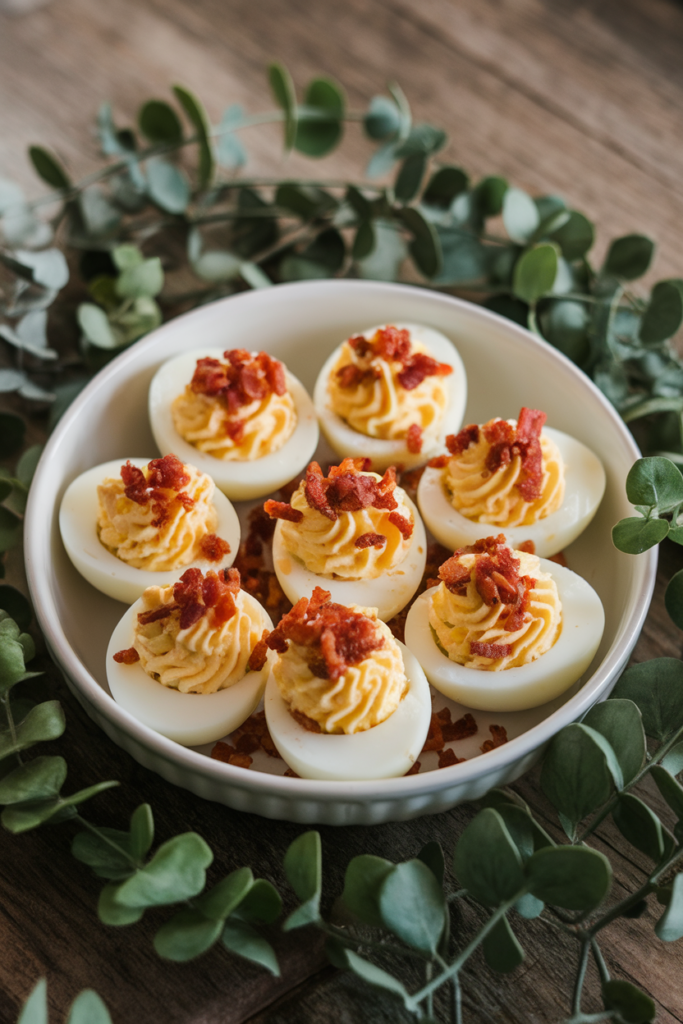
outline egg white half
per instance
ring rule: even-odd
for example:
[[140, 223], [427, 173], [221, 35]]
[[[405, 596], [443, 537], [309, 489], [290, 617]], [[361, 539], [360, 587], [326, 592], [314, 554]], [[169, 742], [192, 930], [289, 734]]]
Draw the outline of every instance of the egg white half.
[[316, 575], [307, 569], [302, 561], [288, 551], [283, 543], [281, 523], [276, 524], [273, 542], [273, 561], [276, 574], [282, 588], [289, 600], [294, 604], [302, 597], [310, 597], [314, 588], [319, 586], [330, 592], [332, 601], [344, 605], [357, 604], [366, 607], [377, 607], [379, 619], [386, 621], [398, 613], [410, 600], [420, 584], [425, 570], [427, 545], [425, 529], [416, 508], [406, 495], [404, 500], [413, 515], [414, 527], [409, 546], [402, 562], [395, 568], [374, 579], [339, 579]]
[[278, 451], [254, 460], [246, 461], [225, 461], [201, 451], [182, 438], [175, 428], [170, 405], [191, 380], [199, 358], [211, 357], [222, 361], [224, 349], [208, 348], [184, 353], [164, 363], [155, 374], [150, 387], [148, 407], [152, 432], [162, 455], [172, 453], [211, 476], [219, 488], [232, 500], [245, 500], [258, 498], [277, 490], [296, 476], [311, 459], [318, 443], [319, 435], [318, 422], [312, 400], [298, 379], [286, 370], [287, 388], [293, 399], [297, 414], [297, 424], [292, 435]]
[[313, 733], [301, 726], [289, 712], [273, 675], [269, 676], [264, 701], [267, 723], [272, 739], [285, 762], [302, 778], [338, 781], [355, 781], [397, 777], [405, 774], [417, 759], [424, 744], [430, 724], [432, 709], [429, 685], [419, 662], [404, 645], [399, 642], [409, 686], [408, 692], [392, 715], [382, 723], [362, 732], [353, 735]]
[[[118, 478], [126, 457], [94, 467], [80, 475], [69, 485], [61, 504], [59, 518], [61, 536], [68, 555], [74, 566], [89, 583], [112, 598], [129, 604], [137, 600], [148, 586], [165, 586], [176, 581], [189, 567], [198, 567], [205, 572], [212, 569], [216, 571], [232, 566], [238, 552], [240, 541], [240, 526], [237, 514], [229, 500], [220, 491], [215, 490], [212, 499], [219, 520], [214, 532], [230, 545], [230, 552], [218, 562], [212, 562], [204, 558], [195, 560], [178, 569], [166, 571], [153, 571], [136, 568], [119, 559], [100, 542], [97, 532], [98, 504], [97, 487], [107, 478]], [[150, 458], [131, 458], [130, 462], [139, 469], [149, 464]]]
[[596, 592], [584, 579], [568, 569], [545, 559], [540, 559], [541, 570], [551, 574], [556, 582], [562, 609], [562, 625], [560, 634], [554, 645], [536, 660], [527, 665], [494, 672], [463, 666], [451, 661], [437, 646], [429, 621], [429, 608], [434, 589], [429, 590], [415, 601], [408, 614], [405, 629], [406, 644], [421, 664], [430, 683], [447, 697], [476, 710], [503, 712], [523, 710], [543, 704], [558, 696], [579, 680], [594, 658], [602, 637], [605, 619], [603, 606]]
[[[338, 346], [322, 367], [314, 389], [314, 401], [322, 431], [335, 452], [342, 457], [370, 457], [373, 470], [380, 472], [392, 465], [401, 464], [408, 469], [422, 464], [443, 449], [446, 435], [458, 432], [462, 424], [467, 398], [467, 385], [465, 369], [460, 356], [452, 341], [439, 331], [419, 324], [399, 323], [396, 327], [409, 330], [413, 341], [422, 342], [434, 358], [453, 367], [453, 373], [445, 379], [448, 389], [448, 403], [437, 439], [431, 446], [416, 454], [408, 451], [405, 440], [385, 440], [368, 436], [353, 429], [333, 411], [329, 404], [327, 384], [334, 365], [339, 357], [342, 345]], [[380, 325], [361, 332], [370, 340]]]
[[604, 494], [606, 482], [605, 471], [598, 457], [585, 445], [563, 432], [550, 428], [544, 428], [543, 433], [553, 440], [559, 448], [565, 467], [565, 494], [561, 507], [553, 513], [531, 525], [505, 528], [488, 523], [480, 523], [465, 517], [451, 505], [442, 483], [444, 470], [427, 468], [421, 478], [417, 494], [420, 511], [428, 528], [443, 545], [452, 550], [472, 544], [479, 539], [503, 532], [510, 547], [518, 548], [523, 541], [533, 540], [536, 555], [546, 558], [564, 549], [584, 531], [594, 517]]
[[[263, 694], [274, 654], [270, 652], [263, 670], [248, 672], [238, 683], [212, 694], [186, 693], [167, 687], [150, 677], [138, 662], [131, 665], [120, 664], [113, 660], [113, 654], [132, 647], [137, 614], [142, 610], [142, 601], [136, 601], [125, 613], [113, 632], [106, 654], [106, 674], [111, 694], [118, 704], [146, 726], [184, 746], [196, 746], [218, 740], [239, 727], [255, 710]], [[272, 620], [252, 597], [244, 593], [246, 604], [256, 606], [264, 617], [266, 628], [272, 629]]]

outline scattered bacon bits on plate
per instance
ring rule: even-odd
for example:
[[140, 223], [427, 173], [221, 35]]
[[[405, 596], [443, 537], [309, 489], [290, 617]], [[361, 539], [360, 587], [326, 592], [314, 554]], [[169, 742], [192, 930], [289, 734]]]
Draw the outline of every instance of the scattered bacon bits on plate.
[[406, 440], [406, 446], [409, 452], [414, 454], [418, 454], [422, 451], [423, 441], [423, 428], [418, 424], [412, 424], [407, 431]]
[[507, 732], [505, 727], [497, 725], [490, 725], [489, 729], [493, 738], [485, 741], [480, 748], [483, 754], [490, 751], [508, 742]]
[[445, 742], [452, 742], [466, 739], [476, 734], [478, 730], [478, 726], [472, 714], [468, 712], [466, 715], [454, 722], [451, 721], [451, 714], [450, 709], [444, 708], [439, 714], [442, 732]]
[[421, 761], [415, 761], [409, 770], [406, 772], [404, 777], [415, 775], [419, 773], [421, 766]]
[[124, 664], [128, 665], [133, 664], [140, 660], [140, 656], [135, 648], [132, 647], [118, 652], [116, 652], [113, 656], [114, 661], [120, 664]]
[[444, 746], [444, 741], [442, 733], [440, 720], [437, 715], [432, 713], [428, 734], [421, 752], [436, 751], [441, 751]]
[[214, 746], [211, 752], [211, 758], [242, 768], [249, 768], [254, 761], [248, 754], [237, 751], [234, 747], [222, 741], [218, 741]]
[[203, 557], [210, 561], [220, 562], [224, 556], [230, 553], [230, 546], [226, 541], [214, 534], [206, 534], [202, 539], [200, 543], [200, 549]]
[[453, 749], [451, 748], [447, 748], [440, 752], [438, 762], [438, 769], [449, 767], [456, 764], [462, 763], [468, 759], [464, 758], [458, 758]]

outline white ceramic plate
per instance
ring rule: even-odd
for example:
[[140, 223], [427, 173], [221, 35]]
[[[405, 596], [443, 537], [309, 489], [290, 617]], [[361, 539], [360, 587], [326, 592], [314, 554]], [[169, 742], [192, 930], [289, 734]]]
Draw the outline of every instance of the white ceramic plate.
[[[439, 812], [517, 778], [539, 758], [546, 743], [561, 727], [581, 717], [599, 699], [606, 696], [623, 668], [642, 628], [654, 585], [657, 553], [653, 550], [636, 558], [617, 552], [610, 540], [611, 525], [632, 511], [623, 491], [626, 474], [639, 453], [633, 439], [607, 400], [566, 358], [513, 323], [466, 302], [415, 287], [361, 281], [328, 281], [291, 284], [247, 293], [205, 306], [170, 322], [122, 354], [91, 382], [66, 413], [46, 447], [30, 492], [25, 531], [26, 566], [37, 616], [53, 655], [88, 714], [116, 742], [141, 763], [200, 796], [269, 817], [330, 824], [377, 823]], [[186, 749], [150, 730], [117, 705], [108, 693], [104, 665], [108, 641], [124, 607], [94, 590], [72, 567], [59, 538], [57, 511], [65, 488], [79, 473], [128, 451], [155, 451], [147, 417], [147, 389], [161, 362], [181, 352], [214, 346], [264, 349], [281, 359], [311, 392], [321, 364], [340, 341], [371, 323], [398, 321], [425, 323], [453, 339], [466, 367], [469, 393], [465, 422], [484, 422], [492, 417], [513, 418], [524, 404], [548, 411], [549, 425], [572, 434], [599, 454], [607, 473], [606, 496], [588, 531], [567, 550], [568, 564], [598, 591], [606, 610], [605, 633], [596, 657], [583, 680], [555, 701], [533, 710], [500, 714], [476, 712], [478, 735], [455, 746], [457, 755], [471, 758], [464, 763], [435, 771], [435, 754], [426, 755], [419, 775], [371, 782], [308, 781], [271, 774], [285, 771], [282, 762], [256, 758], [248, 771], [209, 758], [208, 748]], [[505, 725], [510, 742], [485, 754], [476, 756], [491, 724]], [[329, 450], [320, 448], [319, 458], [329, 460]], [[454, 719], [464, 711], [452, 704]]]

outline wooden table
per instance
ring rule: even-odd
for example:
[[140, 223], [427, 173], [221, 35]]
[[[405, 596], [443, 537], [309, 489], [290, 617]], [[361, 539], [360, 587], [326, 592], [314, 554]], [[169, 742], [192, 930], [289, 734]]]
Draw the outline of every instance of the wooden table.
[[[204, 98], [214, 119], [232, 101], [258, 111], [271, 106], [263, 68], [274, 57], [289, 65], [299, 86], [321, 71], [342, 80], [353, 106], [361, 106], [390, 79], [399, 79], [418, 116], [448, 129], [451, 140], [446, 156], [477, 174], [496, 172], [533, 192], [560, 193], [598, 222], [601, 252], [609, 238], [632, 231], [650, 233], [660, 243], [656, 277], [683, 273], [683, 146], [679, 143], [683, 89], [683, 7], [667, 0], [453, 0], [361, 0], [302, 2], [227, 0], [55, 0], [24, 15], [0, 14], [0, 172], [39, 194], [25, 158], [25, 146], [36, 141], [53, 148], [79, 177], [98, 161], [91, 127], [99, 101], [110, 98], [118, 115], [132, 119], [141, 100], [167, 95], [170, 82], [182, 81]], [[313, 1021], [398, 1023], [409, 1018], [397, 1005], [327, 965], [316, 933], [274, 939], [284, 968], [281, 981], [215, 950], [197, 962], [178, 966], [159, 961], [150, 947], [156, 916], [131, 929], [106, 929], [95, 920], [94, 905], [100, 885], [69, 855], [70, 829], [64, 826], [3, 840], [0, 891], [0, 1020], [10, 1022], [39, 975], [46, 975], [56, 1021], [79, 989], [92, 985], [105, 997], [116, 1023], [213, 1024], [306, 1024]], [[123, 786], [99, 798], [89, 811], [95, 820], [122, 826], [143, 798], [153, 804], [160, 839], [190, 828], [199, 831], [216, 851], [215, 878], [244, 863], [282, 885], [281, 854], [302, 827], [240, 814], [177, 790], [133, 762], [90, 723], [62, 682], [51, 678], [45, 684], [63, 699], [68, 721], [67, 735], [54, 748], [67, 755], [73, 787], [115, 777]], [[476, 955], [464, 984], [469, 1021], [552, 1022], [566, 1015], [576, 952], [532, 921], [517, 928], [528, 959], [510, 978], [492, 974]], [[655, 997], [662, 1021], [683, 1020], [683, 949], [658, 942], [651, 933], [656, 907], [639, 920], [621, 921], [604, 932], [604, 953], [614, 976], [632, 979]], [[347, 860], [363, 850], [397, 859], [414, 855], [426, 840], [437, 837], [449, 853], [474, 809], [466, 805], [435, 817], [372, 828], [322, 829], [327, 901], [338, 894]], [[681, 654], [681, 634], [670, 624], [663, 607], [663, 587], [683, 553], [665, 549], [655, 600], [635, 658]], [[309, 165], [295, 159], [282, 171], [278, 130], [269, 128], [247, 140], [257, 172], [312, 173]], [[597, 844], [608, 849], [616, 869], [616, 892], [635, 886], [643, 861], [608, 825]], [[342, 151], [322, 162], [323, 173], [358, 175], [368, 152], [359, 131], [350, 130]], [[543, 820], [554, 821], [533, 771], [517, 787]], [[590, 975], [585, 1010], [599, 1010], [597, 979]]]

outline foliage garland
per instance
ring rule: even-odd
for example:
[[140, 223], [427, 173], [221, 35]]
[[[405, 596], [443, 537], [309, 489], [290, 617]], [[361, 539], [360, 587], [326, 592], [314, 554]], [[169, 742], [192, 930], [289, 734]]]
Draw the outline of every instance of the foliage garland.
[[[669, 343], [683, 319], [683, 283], [660, 281], [646, 300], [631, 292], [629, 283], [648, 271], [653, 242], [636, 234], [615, 240], [598, 272], [587, 261], [594, 234], [589, 220], [554, 196], [532, 199], [497, 176], [472, 184], [463, 170], [445, 163], [428, 169], [447, 138], [430, 124], [413, 124], [408, 103], [397, 85], [360, 113], [346, 112], [343, 91], [327, 78], [314, 79], [299, 105], [288, 71], [274, 64], [268, 72], [279, 111], [250, 117], [232, 106], [214, 130], [199, 99], [179, 85], [173, 91], [190, 133], [172, 106], [156, 99], [142, 105], [137, 123], [146, 148], [131, 129], [117, 129], [106, 105], [97, 122], [108, 165], [76, 184], [47, 150], [31, 147], [32, 165], [56, 192], [31, 204], [13, 183], [0, 182], [0, 208], [5, 245], [0, 251], [0, 335], [16, 353], [15, 366], [0, 370], [0, 390], [52, 406], [53, 423], [82, 383], [82, 368], [91, 371], [160, 322], [164, 305], [177, 309], [242, 289], [281, 281], [351, 274], [394, 280], [408, 263], [432, 287], [482, 290], [490, 307], [520, 320], [582, 365], [628, 420], [643, 419], [648, 450], [669, 455], [640, 460], [629, 474], [626, 492], [640, 514], [615, 526], [616, 546], [635, 554], [668, 537], [683, 543], [683, 366]], [[301, 903], [282, 925], [285, 931], [311, 924], [325, 932], [330, 962], [393, 994], [419, 1021], [462, 1020], [461, 972], [479, 945], [491, 967], [507, 973], [525, 956], [513, 929], [516, 914], [572, 936], [579, 944], [577, 975], [570, 1007], [570, 1024], [603, 1020], [637, 1024], [655, 1019], [654, 1002], [628, 982], [610, 977], [598, 944], [599, 932], [620, 916], [640, 916], [651, 893], [665, 907], [655, 930], [663, 942], [683, 937], [683, 788], [677, 778], [683, 769], [683, 662], [660, 658], [627, 670], [610, 698], [555, 736], [543, 764], [541, 786], [557, 811], [569, 842], [556, 845], [516, 795], [494, 789], [457, 844], [451, 861], [459, 888], [446, 881], [446, 859], [436, 842], [402, 864], [364, 855], [350, 861], [341, 900], [328, 920], [321, 913], [322, 859], [319, 834], [305, 832], [286, 851], [282, 870]], [[148, 907], [183, 904], [158, 930], [153, 944], [162, 958], [192, 960], [216, 943], [278, 974], [274, 951], [257, 926], [278, 919], [282, 900], [274, 886], [244, 866], [204, 892], [212, 851], [196, 832], [174, 836], [153, 851], [152, 809], [144, 803], [133, 812], [128, 830], [97, 826], [81, 815], [79, 806], [116, 782], [101, 782], [65, 797], [66, 762], [59, 756], [24, 757], [35, 744], [60, 737], [66, 725], [60, 704], [13, 697], [12, 688], [37, 676], [26, 668], [34, 653], [27, 602], [11, 587], [0, 587], [0, 799], [3, 827], [17, 834], [50, 822], [77, 825], [71, 852], [105, 882], [97, 910], [103, 923], [121, 927], [138, 922]], [[392, 184], [249, 180], [238, 174], [247, 157], [237, 131], [272, 121], [282, 122], [286, 147], [319, 158], [336, 147], [346, 120], [362, 121], [368, 137], [380, 143], [367, 169], [372, 176], [396, 171]], [[69, 255], [80, 254], [79, 267], [92, 301], [79, 304], [81, 378], [72, 379], [47, 340], [47, 311], [70, 277], [62, 249], [50, 246], [56, 232]], [[624, 838], [653, 862], [640, 887], [616, 904], [606, 905], [611, 883], [610, 863], [586, 841], [610, 814]], [[6, 550], [19, 534], [28, 488], [40, 451], [35, 445], [0, 480], [0, 549]], [[180, 237], [200, 290], [164, 296], [169, 244]], [[67, 1024], [109, 1024], [109, 1014], [98, 996], [86, 989], [72, 1005]], [[458, 945], [456, 908], [460, 900], [473, 901], [488, 916], [474, 939]], [[677, 819], [671, 832], [633, 788], [650, 775]], [[592, 956], [600, 973], [604, 1011], [588, 1015], [581, 1010], [587, 963]], [[22, 447], [25, 427], [20, 417], [1, 414], [3, 457]], [[41, 981], [24, 1006], [20, 1024], [47, 1024], [46, 994]], [[667, 609], [683, 629], [683, 574], [678, 573], [667, 589]], [[409, 992], [394, 958], [406, 958], [422, 969], [423, 983]], [[196, 147], [197, 163], [192, 184], [180, 158], [186, 145]], [[60, 202], [49, 224], [35, 217], [38, 205]], [[38, 370], [53, 365], [58, 375], [51, 391]], [[490, 233], [488, 224], [500, 215], [507, 237]], [[217, 165], [233, 175], [220, 180]]]

